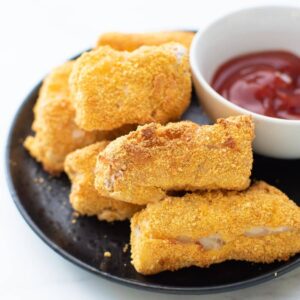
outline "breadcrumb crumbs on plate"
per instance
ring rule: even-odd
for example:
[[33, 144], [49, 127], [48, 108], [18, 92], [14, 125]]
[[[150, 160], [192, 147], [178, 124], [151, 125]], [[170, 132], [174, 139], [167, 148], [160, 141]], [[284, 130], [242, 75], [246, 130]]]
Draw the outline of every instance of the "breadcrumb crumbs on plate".
[[77, 212], [73, 212], [73, 217], [75, 218], [77, 218], [81, 215]]
[[111, 253], [112, 252], [106, 251], [104, 253], [104, 257], [111, 257], [112, 256]]
[[123, 248], [123, 252], [126, 253], [128, 249], [129, 246], [128, 243], [126, 243]]
[[37, 177], [33, 179], [33, 182], [39, 184], [45, 183], [44, 182], [44, 178], [41, 177]]

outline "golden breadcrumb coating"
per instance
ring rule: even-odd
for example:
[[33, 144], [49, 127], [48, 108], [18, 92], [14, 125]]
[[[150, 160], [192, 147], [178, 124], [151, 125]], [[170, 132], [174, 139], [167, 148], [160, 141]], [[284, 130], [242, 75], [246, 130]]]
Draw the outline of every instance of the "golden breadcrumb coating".
[[129, 218], [136, 212], [142, 208], [141, 206], [135, 205], [112, 199], [108, 197], [104, 197], [98, 194], [94, 187], [94, 169], [97, 155], [104, 149], [109, 142], [107, 141], [102, 141], [70, 153], [66, 158], [64, 166], [65, 166], [65, 171], [68, 175], [72, 183], [72, 187], [70, 197], [70, 201], [73, 208], [76, 211], [80, 214], [90, 216], [96, 215], [99, 220], [104, 220], [110, 222], [118, 220], [124, 220]]
[[108, 46], [100, 47], [92, 51], [85, 53], [76, 61], [70, 77], [70, 87], [76, 111], [76, 123], [85, 130], [112, 130], [128, 124], [143, 124], [151, 122], [165, 123], [171, 120], [178, 120], [189, 104], [191, 95], [191, 78], [188, 60], [187, 49], [180, 44], [171, 43], [160, 46], [144, 46], [132, 52], [114, 50]]
[[97, 47], [101, 46], [108, 45], [117, 50], [122, 51], [132, 51], [144, 45], [151, 45], [155, 46], [171, 42], [176, 42], [182, 44], [187, 48], [189, 48], [191, 43], [194, 36], [194, 32], [182, 31], [172, 31], [168, 32], [164, 32], [142, 33], [127, 33], [113, 32], [103, 33], [99, 38], [97, 43]]
[[225, 119], [219, 119], [215, 125], [200, 125], [187, 121], [169, 124], [165, 126], [153, 123], [141, 126], [136, 130], [111, 142], [107, 148], [99, 154], [95, 171], [95, 188], [104, 196], [109, 196], [116, 199], [138, 204], [145, 204], [163, 199], [169, 192], [181, 190], [190, 191], [206, 189], [210, 190], [217, 189], [242, 190], [248, 187], [250, 182], [249, 178], [251, 171], [253, 159], [252, 150], [252, 141], [254, 137], [254, 125], [251, 116], [238, 116]]
[[231, 192], [214, 191], [198, 194], [188, 194], [181, 198], [167, 198], [161, 202], [149, 204], [146, 209], [134, 215], [131, 221], [131, 240], [132, 262], [138, 272], [146, 275], [153, 274], [166, 270], [176, 270], [180, 268], [192, 266], [207, 267], [214, 263], [218, 263], [228, 260], [242, 260], [260, 263], [270, 263], [276, 260], [286, 260], [291, 256], [300, 252], [300, 208], [283, 193], [277, 189], [263, 182], [258, 182], [244, 192]]
[[74, 122], [75, 112], [71, 102], [68, 84], [68, 79], [74, 62], [68, 62], [53, 70], [44, 81], [39, 93], [38, 99], [34, 109], [34, 120], [32, 128], [36, 135], [27, 137], [24, 143], [25, 147], [36, 160], [42, 163], [45, 170], [53, 174], [57, 174], [63, 171], [63, 164], [66, 155], [74, 150], [95, 142], [98, 138], [99, 133], [93, 132], [87, 132], [79, 128]]

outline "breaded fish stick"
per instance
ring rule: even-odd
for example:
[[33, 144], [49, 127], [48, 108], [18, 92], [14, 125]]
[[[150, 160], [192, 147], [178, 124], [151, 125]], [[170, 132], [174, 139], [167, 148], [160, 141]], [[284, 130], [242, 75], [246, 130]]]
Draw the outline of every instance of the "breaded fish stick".
[[117, 50], [124, 51], [132, 51], [144, 45], [160, 45], [166, 43], [172, 42], [176, 42], [182, 44], [188, 49], [194, 36], [194, 32], [182, 31], [171, 31], [169, 32], [164, 32], [142, 33], [127, 33], [111, 32], [102, 34], [99, 38], [97, 43], [97, 47], [105, 45], [108, 45]]
[[76, 111], [76, 122], [78, 126], [86, 130], [112, 130], [130, 124], [143, 124], [151, 122], [165, 123], [169, 121], [179, 119], [190, 103], [191, 91], [191, 78], [188, 60], [187, 49], [180, 44], [171, 43], [160, 46], [144, 46], [132, 52], [114, 50], [108, 46], [104, 46], [83, 54], [75, 63], [70, 78], [70, 87]]
[[73, 62], [67, 62], [50, 73], [45, 80], [40, 90], [39, 97], [34, 108], [34, 120], [32, 128], [36, 135], [26, 138], [24, 145], [33, 157], [43, 164], [45, 170], [52, 174], [57, 174], [63, 171], [63, 164], [66, 155], [74, 150], [95, 142], [99, 138], [99, 133], [95, 132], [87, 132], [79, 128], [74, 122], [75, 112], [71, 102], [68, 83], [69, 75], [72, 69]]
[[66, 158], [65, 163], [65, 171], [68, 175], [72, 183], [72, 187], [70, 197], [70, 201], [73, 208], [81, 215], [91, 216], [96, 215], [99, 220], [104, 220], [109, 222], [128, 219], [136, 212], [143, 207], [123, 202], [99, 195], [95, 189], [93, 184], [94, 182], [94, 169], [98, 153], [104, 149], [109, 142], [107, 141], [102, 141], [70, 153]]
[[253, 122], [251, 116], [239, 116], [226, 119], [219, 119], [215, 125], [207, 125], [201, 126], [194, 123], [185, 121], [176, 123], [170, 123], [165, 126], [154, 123], [138, 127], [138, 129], [127, 135], [114, 140], [98, 157], [95, 173], [95, 187], [102, 195], [137, 204], [145, 204], [163, 199], [171, 192], [178, 191], [212, 190], [216, 189], [243, 190], [249, 186], [253, 158], [252, 153], [252, 142], [254, 135]]
[[137, 272], [147, 275], [154, 274], [166, 270], [173, 271], [185, 267], [194, 266], [205, 267], [228, 260], [242, 260], [260, 263], [270, 263], [276, 260], [286, 260], [300, 251], [300, 208], [279, 190], [263, 182], [258, 182], [244, 192], [227, 192], [215, 191], [199, 194], [188, 194], [181, 198], [169, 198], [157, 203], [149, 204], [147, 208], [134, 215], [131, 221], [131, 240], [132, 262]]

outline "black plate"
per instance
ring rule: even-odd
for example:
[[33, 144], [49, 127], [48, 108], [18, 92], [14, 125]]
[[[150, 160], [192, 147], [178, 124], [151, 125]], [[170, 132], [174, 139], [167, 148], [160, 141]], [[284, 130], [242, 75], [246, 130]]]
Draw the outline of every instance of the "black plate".
[[[246, 287], [260, 283], [281, 275], [295, 268], [300, 262], [300, 254], [285, 262], [278, 262], [270, 264], [255, 264], [244, 262], [231, 261], [215, 265], [205, 269], [197, 268], [189, 268], [174, 272], [164, 272], [154, 276], [142, 276], [136, 272], [130, 263], [130, 250], [124, 252], [123, 247], [129, 242], [129, 222], [116, 222], [112, 224], [100, 222], [95, 218], [80, 218], [74, 223], [71, 208], [68, 201], [68, 196], [70, 189], [70, 183], [65, 175], [55, 178], [48, 175], [35, 160], [31, 158], [21, 145], [25, 137], [31, 133], [31, 126], [33, 119], [32, 109], [37, 97], [41, 82], [30, 93], [17, 113], [8, 138], [7, 151], [7, 178], [11, 194], [20, 212], [32, 229], [53, 249], [67, 259], [85, 269], [109, 279], [128, 285], [151, 290], [172, 293], [199, 294], [221, 292]], [[253, 178], [262, 179], [280, 188], [300, 205], [299, 173], [300, 167], [300, 160], [278, 160], [255, 156]], [[197, 103], [195, 95], [191, 104], [183, 119], [188, 119], [201, 123], [209, 123], [209, 120]], [[111, 259], [103, 256], [104, 250], [112, 253]]]

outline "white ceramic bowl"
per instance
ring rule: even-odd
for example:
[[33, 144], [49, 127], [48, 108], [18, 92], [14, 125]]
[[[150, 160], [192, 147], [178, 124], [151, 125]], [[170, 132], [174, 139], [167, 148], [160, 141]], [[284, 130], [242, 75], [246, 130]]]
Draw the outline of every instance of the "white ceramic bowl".
[[276, 6], [269, 6], [244, 9], [230, 14], [211, 22], [199, 30], [195, 37], [191, 46], [190, 57], [190, 61], [195, 88], [200, 101], [208, 115], [214, 120], [220, 117], [226, 117], [241, 114], [251, 114], [254, 118], [256, 129], [256, 137], [254, 143], [254, 149], [257, 153], [276, 158], [300, 158], [300, 120], [289, 120], [279, 119], [253, 113], [234, 104], [217, 93], [210, 85], [213, 75], [218, 67], [229, 59], [242, 54], [253, 52], [268, 50], [288, 50], [300, 56], [300, 8]]

